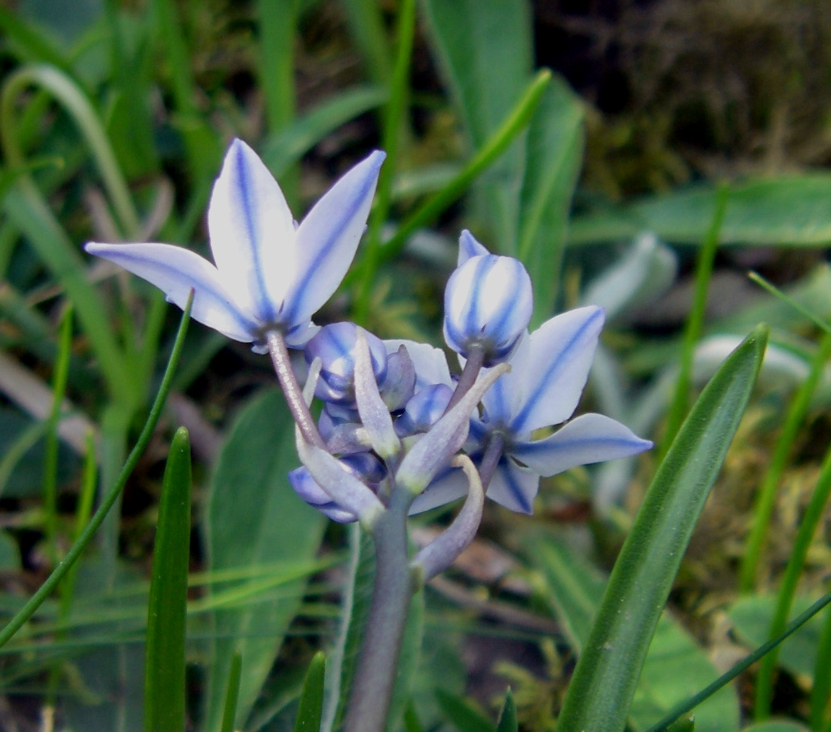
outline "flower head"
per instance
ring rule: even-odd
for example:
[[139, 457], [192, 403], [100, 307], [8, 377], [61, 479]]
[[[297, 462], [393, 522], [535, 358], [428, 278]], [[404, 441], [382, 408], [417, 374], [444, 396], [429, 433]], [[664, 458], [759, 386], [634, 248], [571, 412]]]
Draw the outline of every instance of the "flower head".
[[[599, 414], [585, 414], [572, 420], [552, 434], [541, 439], [532, 439], [535, 431], [564, 423], [573, 415], [586, 382], [604, 317], [602, 309], [590, 306], [572, 310], [552, 318], [529, 336], [523, 337], [510, 361], [511, 372], [503, 375], [482, 398], [483, 414], [472, 418], [469, 439], [464, 450], [479, 462], [491, 439], [497, 436], [504, 444], [502, 454], [488, 486], [487, 496], [512, 510], [530, 514], [541, 476], [549, 477], [576, 466], [631, 456], [651, 448], [653, 443], [638, 437], [623, 424]], [[467, 492], [467, 483], [458, 471], [447, 472], [416, 498], [412, 511], [423, 511], [458, 498]]]
[[222, 169], [214, 185], [208, 212], [210, 244], [215, 264], [185, 248], [156, 243], [114, 244], [88, 243], [85, 250], [116, 263], [164, 290], [168, 301], [184, 308], [191, 290], [195, 291], [191, 317], [235, 340], [254, 344], [254, 351], [265, 352], [265, 334], [270, 330], [281, 330], [289, 346], [300, 347], [316, 333], [310, 317], [331, 297], [349, 268], [365, 226], [384, 153], [377, 150], [351, 169], [319, 200], [299, 225], [295, 222], [277, 182], [254, 151], [240, 140], [234, 140], [225, 157]]
[[484, 365], [490, 366], [508, 359], [528, 326], [533, 310], [533, 297], [530, 276], [522, 263], [514, 258], [490, 254], [467, 230], [461, 233], [458, 266], [449, 279], [445, 292], [444, 337], [449, 347], [467, 359], [472, 348], [483, 349]]

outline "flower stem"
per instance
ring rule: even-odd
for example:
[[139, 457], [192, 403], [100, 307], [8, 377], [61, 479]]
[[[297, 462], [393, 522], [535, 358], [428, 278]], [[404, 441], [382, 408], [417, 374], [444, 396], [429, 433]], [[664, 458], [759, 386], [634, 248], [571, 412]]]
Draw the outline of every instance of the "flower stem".
[[373, 529], [376, 563], [373, 594], [360, 656], [350, 696], [344, 727], [345, 732], [382, 732], [386, 727], [390, 703], [397, 675], [396, 671], [409, 605], [414, 589], [414, 585], [409, 565], [406, 520], [412, 497], [406, 489], [393, 489], [388, 509], [378, 520]]
[[270, 330], [266, 335], [269, 352], [281, 387], [292, 415], [302, 434], [307, 442], [321, 449], [328, 451], [327, 445], [320, 434], [303, 396], [302, 391], [292, 366], [283, 334], [275, 330]]
[[466, 362], [458, 381], [454, 392], [444, 412], [446, 414], [458, 403], [471, 388], [475, 382], [482, 368], [484, 360], [484, 350], [480, 347], [473, 347], [469, 349]]
[[486, 491], [502, 456], [505, 444], [505, 439], [500, 433], [494, 432], [489, 438], [479, 469], [479, 473], [483, 488]]

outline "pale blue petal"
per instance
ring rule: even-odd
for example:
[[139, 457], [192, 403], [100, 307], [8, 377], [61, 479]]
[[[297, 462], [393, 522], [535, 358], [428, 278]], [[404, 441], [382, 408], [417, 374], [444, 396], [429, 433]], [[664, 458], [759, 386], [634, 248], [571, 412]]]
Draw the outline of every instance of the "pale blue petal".
[[460, 235], [457, 267], [461, 266], [469, 259], [475, 256], [491, 254], [486, 247], [476, 240], [468, 230], [463, 230]]
[[[487, 422], [492, 425], [502, 424], [507, 425], [522, 406], [523, 387], [527, 382], [527, 373], [531, 365], [529, 361], [530, 355], [530, 340], [527, 331], [521, 338], [509, 363], [511, 371], [503, 375], [484, 395], [482, 401]], [[487, 372], [483, 371], [479, 378]]]
[[462, 470], [457, 468], [450, 468], [438, 475], [424, 491], [416, 497], [411, 506], [409, 513], [413, 515], [424, 512], [459, 499], [467, 494], [469, 484]]
[[416, 369], [416, 391], [428, 386], [443, 384], [453, 387], [453, 383], [444, 351], [429, 344], [400, 339], [384, 340], [387, 354], [395, 353], [403, 344]]
[[[604, 322], [604, 313], [600, 307], [590, 306], [568, 311], [549, 320], [531, 334], [524, 379], [516, 386], [522, 390], [522, 405], [511, 421], [511, 428], [515, 434], [527, 433], [539, 428], [562, 423], [572, 415], [577, 406], [586, 382], [600, 332]], [[518, 359], [515, 355], [512, 363]]]
[[548, 477], [577, 466], [632, 456], [651, 448], [654, 443], [640, 438], [624, 425], [608, 417], [597, 414], [586, 414], [575, 419], [550, 436], [542, 440], [512, 444], [509, 454], [541, 475]]
[[340, 284], [352, 261], [364, 230], [374, 194], [380, 168], [386, 154], [380, 151], [376, 151], [345, 174], [317, 203], [309, 212], [296, 231], [297, 249], [297, 263], [296, 274], [286, 300], [286, 321], [291, 323], [311, 317], [331, 296]]
[[249, 146], [237, 139], [233, 141], [225, 157], [221, 172], [214, 185], [208, 212], [208, 227], [214, 260], [226, 286], [234, 295], [238, 302], [247, 303], [263, 323], [288, 323], [280, 314], [284, 299], [299, 270], [299, 257], [296, 250], [294, 221], [278, 184], [261, 160]]
[[530, 469], [518, 466], [509, 459], [503, 456], [496, 469], [486, 492], [487, 497], [499, 504], [513, 511], [530, 515], [533, 511], [533, 503], [539, 488], [539, 475]]
[[207, 260], [191, 251], [180, 247], [157, 243], [113, 244], [90, 243], [85, 246], [87, 252], [111, 261], [156, 286], [164, 292], [168, 300], [181, 308], [185, 308], [191, 289], [195, 292], [191, 313], [192, 318], [232, 339], [243, 342], [251, 342], [257, 338], [260, 324], [236, 302], [225, 286], [217, 269]]

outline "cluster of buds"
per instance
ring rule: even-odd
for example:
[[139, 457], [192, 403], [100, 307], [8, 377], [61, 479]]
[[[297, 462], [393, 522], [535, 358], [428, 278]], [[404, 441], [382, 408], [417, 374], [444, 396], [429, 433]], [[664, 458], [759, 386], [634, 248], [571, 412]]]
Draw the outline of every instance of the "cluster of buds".
[[[484, 495], [515, 511], [531, 513], [541, 476], [549, 476], [579, 465], [634, 455], [652, 446], [620, 423], [598, 414], [584, 414], [552, 432], [550, 428], [570, 420], [582, 393], [603, 323], [603, 310], [589, 306], [557, 315], [529, 334], [533, 300], [530, 276], [519, 260], [492, 254], [467, 231], [461, 233], [458, 262], [445, 291], [444, 337], [448, 347], [458, 355], [463, 372], [455, 379], [442, 349], [411, 341], [384, 341], [350, 322], [317, 327], [310, 318], [336, 290], [351, 263], [364, 230], [384, 153], [376, 151], [345, 174], [298, 225], [293, 219], [279, 187], [253, 150], [238, 140], [231, 145], [213, 191], [207, 220], [214, 264], [185, 249], [164, 244], [87, 244], [87, 251], [117, 263], [161, 288], [169, 300], [182, 307], [193, 292], [192, 317], [233, 339], [251, 343], [255, 352], [269, 351], [297, 423], [297, 447], [302, 466], [288, 474], [292, 486], [301, 498], [337, 522], [359, 521], [371, 531], [397, 493], [413, 514], [468, 496], [462, 511], [442, 537], [415, 557], [425, 579], [446, 567], [473, 537], [480, 520]], [[302, 394], [285, 349], [303, 349], [309, 375]], [[313, 421], [308, 407], [315, 396], [324, 403], [318, 421]]]

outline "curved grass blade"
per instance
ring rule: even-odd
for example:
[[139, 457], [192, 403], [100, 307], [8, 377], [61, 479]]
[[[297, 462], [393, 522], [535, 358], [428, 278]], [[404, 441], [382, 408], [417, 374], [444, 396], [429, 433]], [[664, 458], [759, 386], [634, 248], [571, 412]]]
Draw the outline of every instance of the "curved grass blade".
[[313, 658], [309, 666], [301, 695], [297, 716], [293, 732], [319, 732], [322, 718], [324, 694], [325, 658], [324, 652], [319, 651]]
[[226, 690], [225, 701], [221, 726], [221, 732], [234, 732], [234, 723], [236, 715], [241, 673], [241, 653], [235, 652], [232, 657]]
[[158, 392], [143, 429], [120, 474], [110, 490], [104, 497], [98, 509], [62, 562], [52, 573], [40, 588], [0, 632], [0, 648], [4, 645], [26, 622], [49, 596], [76, 562], [92, 539], [96, 532], [119, 497], [123, 488], [151, 439], [169, 393], [174, 373], [183, 347], [191, 310], [192, 297], [185, 308], [171, 355]]
[[184, 427], [177, 430], [172, 441], [165, 471], [153, 557], [153, 564], [149, 594], [146, 651], [144, 724], [146, 732], [180, 732], [185, 726], [185, 651], [187, 590], [191, 519], [190, 503], [191, 481], [191, 465], [189, 435]]
[[695, 524], [717, 475], [750, 396], [763, 356], [767, 339], [767, 328], [759, 325], [727, 359], [701, 394], [658, 470], [615, 565], [588, 642], [577, 664], [558, 722], [558, 732], [578, 732], [582, 730], [601, 730], [615, 732], [624, 730], [641, 669], [652, 637]]

